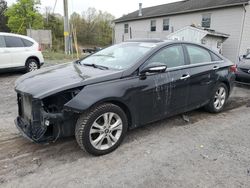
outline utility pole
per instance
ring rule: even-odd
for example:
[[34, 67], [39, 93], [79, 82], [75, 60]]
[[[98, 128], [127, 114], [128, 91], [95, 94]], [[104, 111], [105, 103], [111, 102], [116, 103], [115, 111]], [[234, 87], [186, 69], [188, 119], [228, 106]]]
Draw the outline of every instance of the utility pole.
[[64, 0], [64, 32], [65, 48], [65, 54], [69, 54], [69, 25], [68, 10], [68, 0]]

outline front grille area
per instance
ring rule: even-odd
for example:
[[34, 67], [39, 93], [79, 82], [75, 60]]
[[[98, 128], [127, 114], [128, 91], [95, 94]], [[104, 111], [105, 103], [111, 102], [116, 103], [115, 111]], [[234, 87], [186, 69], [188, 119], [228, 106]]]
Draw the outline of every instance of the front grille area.
[[46, 131], [47, 127], [43, 125], [42, 124], [43, 121], [41, 115], [41, 101], [33, 98], [31, 96], [23, 94], [18, 93], [17, 95], [18, 103], [18, 111], [20, 120], [18, 121], [22, 123], [22, 127], [20, 127], [32, 140], [36, 141], [40, 140]]
[[19, 116], [28, 122], [31, 120], [32, 116], [32, 99], [31, 97], [26, 95], [18, 94], [17, 99], [18, 97], [18, 108]]

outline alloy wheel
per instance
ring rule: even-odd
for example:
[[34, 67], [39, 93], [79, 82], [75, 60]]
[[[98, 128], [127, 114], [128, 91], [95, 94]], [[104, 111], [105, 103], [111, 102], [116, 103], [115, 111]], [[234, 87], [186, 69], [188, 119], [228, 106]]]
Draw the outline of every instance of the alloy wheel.
[[123, 125], [122, 120], [118, 114], [110, 112], [103, 114], [97, 118], [91, 126], [89, 134], [90, 142], [95, 149], [102, 150], [106, 150], [110, 148], [115, 145], [118, 141], [122, 134]]
[[30, 72], [34, 71], [38, 69], [38, 67], [37, 63], [32, 61], [33, 62], [30, 62], [28, 66], [29, 70], [29, 72]]
[[216, 110], [220, 110], [224, 105], [226, 100], [226, 91], [224, 87], [219, 87], [215, 95], [214, 102], [214, 106]]

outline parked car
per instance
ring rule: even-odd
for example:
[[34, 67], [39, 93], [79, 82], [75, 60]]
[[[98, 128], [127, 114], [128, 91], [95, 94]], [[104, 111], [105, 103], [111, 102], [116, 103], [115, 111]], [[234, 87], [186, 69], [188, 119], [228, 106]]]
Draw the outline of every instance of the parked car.
[[26, 36], [8, 33], [4, 33], [0, 32], [0, 70], [13, 69], [24, 69], [28, 72], [33, 71], [38, 69], [43, 65], [44, 61], [43, 54], [42, 56], [41, 50], [38, 43], [34, 40], [31, 38]]
[[115, 150], [121, 143], [128, 129], [132, 129], [175, 115], [196, 109], [204, 106], [210, 112], [217, 113], [222, 111], [232, 90], [235, 77], [235, 65], [217, 53], [197, 44], [173, 41], [142, 41], [138, 40], [115, 45], [75, 62], [48, 68], [27, 74], [17, 80], [15, 88], [18, 99], [19, 115], [15, 121], [18, 129], [27, 137], [36, 142], [44, 142], [53, 141], [59, 138], [74, 135], [80, 147], [95, 155], [103, 155]]
[[83, 53], [91, 53], [89, 54], [94, 53], [101, 50], [103, 49], [100, 47], [96, 47], [92, 48], [86, 48], [82, 49]]
[[241, 57], [239, 62], [237, 66], [236, 79], [236, 81], [244, 83], [246, 83], [250, 84], [250, 54], [246, 55], [245, 55]]

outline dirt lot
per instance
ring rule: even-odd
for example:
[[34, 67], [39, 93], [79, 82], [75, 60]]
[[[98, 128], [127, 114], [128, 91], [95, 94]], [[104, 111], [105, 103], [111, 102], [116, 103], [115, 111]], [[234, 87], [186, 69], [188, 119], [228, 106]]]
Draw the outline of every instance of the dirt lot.
[[93, 157], [80, 150], [73, 137], [47, 145], [39, 145], [32, 143], [21, 137], [13, 123], [17, 113], [15, 92], [13, 91], [14, 81], [22, 74], [16, 73], [0, 75], [0, 187], [193, 187], [249, 187], [250, 179], [250, 88], [236, 87], [224, 113], [215, 115], [199, 110], [188, 113], [189, 122], [185, 122], [181, 116], [177, 116], [170, 119], [158, 122], [136, 130], [130, 131], [123, 144], [114, 152], [108, 155], [100, 157]]

